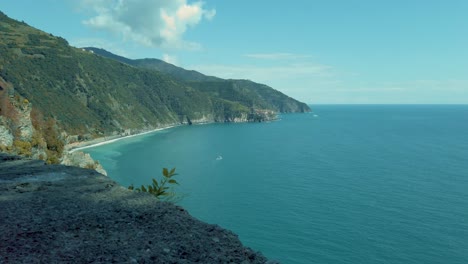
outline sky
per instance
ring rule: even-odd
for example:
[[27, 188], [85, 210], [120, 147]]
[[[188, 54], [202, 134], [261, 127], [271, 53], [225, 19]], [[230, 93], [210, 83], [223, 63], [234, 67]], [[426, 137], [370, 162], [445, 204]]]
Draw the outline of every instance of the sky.
[[208, 0], [200, 1], [178, 0], [0, 0], [0, 10], [9, 16], [49, 33], [63, 37], [76, 47], [98, 47], [129, 58], [158, 58], [181, 67], [224, 78], [247, 79], [268, 85], [294, 98], [310, 104], [468, 104], [468, 1], [464, 0], [293, 0], [289, 1], [243, 0]]

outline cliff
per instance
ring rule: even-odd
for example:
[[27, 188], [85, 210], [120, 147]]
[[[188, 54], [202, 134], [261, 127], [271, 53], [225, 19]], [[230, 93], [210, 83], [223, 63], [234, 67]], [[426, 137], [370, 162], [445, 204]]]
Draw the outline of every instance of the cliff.
[[[276, 118], [277, 112], [306, 112], [311, 110], [307, 106], [269, 87], [248, 81], [234, 80], [223, 80], [162, 63], [158, 68], [153, 67], [155, 59], [151, 59], [144, 65], [133, 65], [131, 60], [115, 55], [106, 57], [96, 54], [97, 52], [73, 47], [64, 39], [31, 27], [25, 23], [14, 20], [0, 12], [0, 150], [11, 153], [42, 159], [50, 163], [64, 162], [64, 146], [79, 141], [87, 141], [97, 138], [127, 135], [172, 125], [202, 122], [259, 122]], [[85, 166], [90, 167], [94, 166], [90, 160]]]
[[59, 262], [74, 263], [234, 263], [271, 263], [261, 254], [243, 246], [235, 234], [216, 225], [207, 224], [194, 218], [182, 208], [166, 202], [160, 202], [148, 194], [129, 191], [108, 178], [92, 170], [60, 165], [45, 165], [43, 161], [25, 159], [0, 153], [0, 207], [2, 211], [0, 217], [0, 263], [55, 263]]

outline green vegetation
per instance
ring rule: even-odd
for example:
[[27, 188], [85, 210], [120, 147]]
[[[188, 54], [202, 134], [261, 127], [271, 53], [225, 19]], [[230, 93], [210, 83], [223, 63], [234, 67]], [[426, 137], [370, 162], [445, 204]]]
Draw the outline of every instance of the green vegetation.
[[[217, 122], [250, 121], [259, 122], [275, 118], [276, 112], [300, 112], [311, 111], [307, 106], [267, 86], [244, 80], [226, 80], [183, 69], [156, 59], [132, 60], [97, 49], [88, 50], [71, 47], [65, 39], [44, 32], [12, 19], [0, 12], [0, 115], [2, 119], [0, 124], [5, 126], [15, 135], [16, 145], [2, 148], [7, 149], [15, 148], [18, 153], [26, 155], [46, 154], [47, 163], [58, 163], [63, 154], [65, 143], [72, 139], [79, 140], [148, 130], [172, 124], [213, 121]], [[18, 135], [19, 120], [29, 111], [34, 130], [31, 141], [27, 146]]]
[[30, 142], [29, 142], [18, 140], [14, 140], [13, 145], [14, 149], [18, 152], [19, 155], [23, 155], [24, 156], [29, 157], [33, 154], [31, 153], [32, 147]]
[[154, 71], [139, 69], [95, 55], [90, 52], [71, 47], [62, 39], [40, 31], [0, 15], [0, 25], [10, 30], [0, 33], [0, 77], [11, 87], [11, 91], [27, 99], [45, 120], [54, 119], [61, 130], [65, 130], [68, 134], [83, 135], [89, 134], [96, 137], [127, 129], [137, 130], [148, 129], [163, 125], [184, 122], [188, 116], [192, 121], [212, 113], [212, 100], [192, 88], [178, 82], [169, 77]]
[[145, 69], [149, 69], [164, 73], [181, 82], [194, 88], [209, 97], [222, 99], [233, 102], [238, 102], [247, 107], [257, 110], [272, 110], [278, 112], [309, 112], [310, 108], [307, 105], [287, 96], [280, 92], [266, 85], [253, 82], [249, 80], [226, 80], [216, 77], [204, 75], [196, 71], [184, 69], [157, 59], [143, 59], [133, 60], [113, 54], [102, 49], [92, 48], [84, 48], [104, 57], [119, 61], [126, 64]]
[[85, 168], [90, 169], [96, 170], [98, 168], [99, 164], [99, 162], [97, 161], [92, 162], [94, 163], [90, 163], [85, 166]]
[[146, 187], [142, 184], [140, 188], [135, 188], [132, 183], [128, 188], [130, 190], [134, 190], [138, 192], [146, 192], [151, 194], [159, 199], [166, 200], [173, 200], [176, 196], [169, 186], [178, 185], [178, 183], [173, 177], [177, 175], [174, 168], [169, 171], [167, 168], [163, 168], [162, 174], [163, 178], [159, 182], [153, 178], [152, 180], [152, 184]]

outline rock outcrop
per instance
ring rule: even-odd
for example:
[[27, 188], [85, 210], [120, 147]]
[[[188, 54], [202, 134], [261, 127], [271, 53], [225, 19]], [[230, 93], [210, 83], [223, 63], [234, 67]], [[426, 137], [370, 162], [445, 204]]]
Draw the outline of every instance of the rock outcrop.
[[6, 120], [4, 117], [0, 116], [0, 146], [12, 146], [13, 144], [13, 140], [14, 138], [12, 134], [5, 124], [6, 124]]
[[243, 246], [235, 234], [216, 225], [207, 224], [192, 217], [182, 208], [169, 203], [159, 202], [149, 194], [132, 192], [120, 186], [110, 179], [92, 170], [60, 165], [47, 165], [42, 161], [25, 159], [0, 153], [0, 235], [0, 263], [195, 263], [267, 263], [267, 258]]
[[61, 164], [69, 166], [75, 166], [83, 168], [92, 169], [96, 170], [97, 172], [107, 176], [107, 173], [102, 166], [98, 161], [93, 160], [90, 154], [82, 152], [78, 151], [80, 152], [69, 152], [65, 153], [62, 159]]

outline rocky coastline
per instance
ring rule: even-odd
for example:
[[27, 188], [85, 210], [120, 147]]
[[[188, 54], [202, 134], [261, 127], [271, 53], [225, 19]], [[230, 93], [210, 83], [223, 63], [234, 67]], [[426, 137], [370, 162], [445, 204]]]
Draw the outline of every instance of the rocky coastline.
[[94, 170], [61, 165], [46, 165], [43, 161], [28, 159], [0, 153], [0, 207], [3, 211], [0, 215], [0, 263], [197, 263], [277, 263], [268, 260], [260, 253], [243, 246], [235, 234], [216, 225], [207, 224], [194, 218], [182, 208], [173, 204], [159, 201], [149, 194], [130, 191]]
[[[188, 122], [163, 125], [156, 128], [147, 128], [145, 129], [132, 131], [128, 130], [122, 134], [116, 132], [111, 135], [87, 140], [75, 141], [71, 141], [67, 140], [68, 143], [64, 146], [64, 153], [61, 159], [61, 164], [71, 166], [77, 166], [83, 168], [87, 168], [94, 169], [100, 173], [107, 176], [107, 173], [98, 161], [94, 160], [90, 155], [80, 151], [83, 149], [110, 143], [127, 138], [138, 136], [163, 130], [183, 125], [199, 125], [215, 123], [219, 123], [220, 122], [205, 116], [203, 118], [195, 120], [188, 120]], [[260, 119], [255, 119], [254, 117], [245, 115], [239, 118], [226, 119], [223, 123], [235, 123], [258, 122], [264, 122], [277, 120], [277, 114], [270, 111], [263, 111], [261, 112], [257, 111], [256, 115], [263, 117]]]

